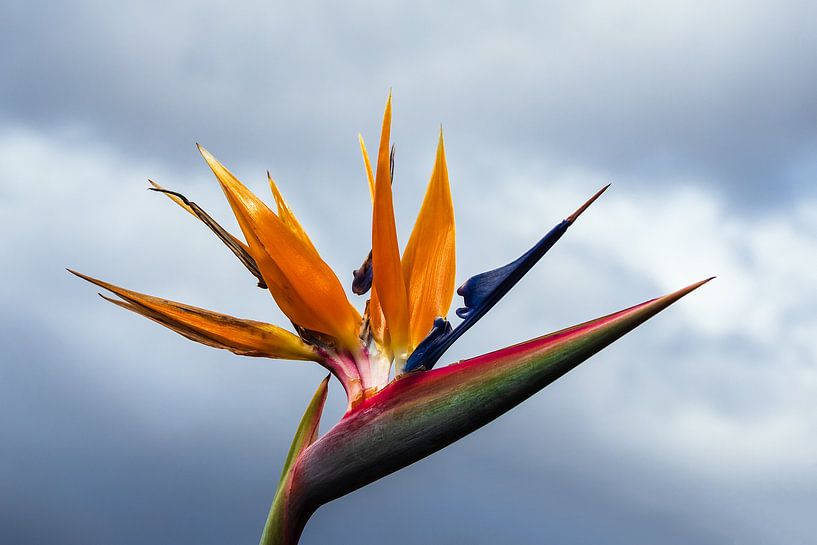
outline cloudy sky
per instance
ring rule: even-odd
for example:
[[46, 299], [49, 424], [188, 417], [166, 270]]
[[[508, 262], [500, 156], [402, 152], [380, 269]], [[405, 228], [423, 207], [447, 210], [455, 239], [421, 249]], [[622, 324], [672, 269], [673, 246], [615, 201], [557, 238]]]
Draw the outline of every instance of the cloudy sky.
[[[711, 275], [719, 277], [507, 415], [448, 449], [321, 509], [308, 525], [302, 543], [412, 544], [675, 543], [806, 544], [817, 530], [817, 238], [817, 11], [812, 2], [541, 2], [361, 3], [187, 1], [133, 2], [10, 0], [0, 15], [0, 227], [5, 236], [0, 287], [0, 542], [22, 544], [222, 545], [257, 542], [294, 427], [323, 373], [314, 365], [242, 358], [194, 344], [98, 299], [94, 289], [63, 271], [68, 266], [143, 292], [284, 326], [282, 315], [212, 235], [162, 197], [145, 190], [148, 177], [188, 195], [233, 229], [229, 209], [193, 144], [200, 141], [249, 185], [263, 193], [269, 168], [325, 258], [347, 282], [369, 247], [370, 204], [356, 140], [358, 131], [374, 146], [387, 90], [394, 88], [397, 211], [401, 240], [406, 240], [431, 169], [439, 124], [444, 128], [457, 216], [459, 280], [513, 259], [605, 182], [613, 186], [518, 287], [446, 356], [452, 362], [626, 307]], [[333, 381], [323, 429], [341, 417], [344, 399]]]

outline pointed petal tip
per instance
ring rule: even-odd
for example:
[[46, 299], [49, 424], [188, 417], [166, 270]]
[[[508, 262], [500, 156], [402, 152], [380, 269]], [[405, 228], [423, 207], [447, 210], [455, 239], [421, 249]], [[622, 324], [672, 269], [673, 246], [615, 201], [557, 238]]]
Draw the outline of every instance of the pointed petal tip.
[[65, 268], [68, 272], [84, 280], [102, 288], [111, 291], [115, 291], [110, 289], [113, 285], [106, 282], [88, 275], [79, 272], [69, 268]]
[[603, 187], [599, 190], [589, 199], [583, 204], [572, 214], [565, 219], [570, 223], [573, 223], [583, 212], [609, 188], [611, 184], [609, 183]]
[[391, 121], [392, 105], [392, 91], [390, 87], [389, 90], [385, 107], [384, 116], [384, 121], [386, 117], [387, 118]]
[[195, 144], [199, 152], [205, 160], [209, 163], [216, 161], [215, 158], [205, 147], [198, 143]]
[[109, 290], [112, 285], [106, 282], [101, 280], [69, 268], [66, 268], [67, 271], [77, 277], [95, 285], [104, 289]]
[[215, 158], [205, 147], [198, 143], [195, 144], [199, 152], [204, 159], [212, 169], [212, 164], [219, 162]]
[[92, 281], [92, 278], [77, 271], [70, 268], [66, 267], [66, 271], [80, 278], [88, 281]]

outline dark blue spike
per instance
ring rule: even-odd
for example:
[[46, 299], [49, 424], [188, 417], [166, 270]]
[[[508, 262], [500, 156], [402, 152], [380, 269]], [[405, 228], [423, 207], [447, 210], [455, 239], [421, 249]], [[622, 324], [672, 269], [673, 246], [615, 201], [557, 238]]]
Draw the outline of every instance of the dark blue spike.
[[463, 319], [467, 318], [475, 309], [485, 304], [488, 299], [495, 290], [521, 267], [523, 262], [530, 253], [529, 252], [511, 263], [502, 267], [476, 275], [468, 279], [463, 285], [458, 288], [457, 293], [463, 297], [464, 306], [456, 310], [456, 314]]
[[[452, 332], [452, 327], [449, 321], [441, 316], [435, 319], [432, 330], [415, 349], [412, 353], [412, 357], [415, 357], [415, 361], [421, 361], [425, 359], [424, 355], [438, 345], [440, 341], [448, 337]], [[416, 366], [406, 371], [413, 370], [420, 366]], [[425, 365], [423, 362], [418, 365]]]
[[457, 293], [463, 297], [464, 307], [459, 308], [456, 312], [459, 317], [466, 319], [476, 313], [482, 315], [489, 310], [530, 270], [564, 233], [571, 223], [567, 220], [563, 220], [539, 241], [530, 250], [514, 261], [502, 267], [476, 275], [468, 279], [458, 288]]
[[609, 184], [598, 192], [575, 212], [552, 229], [527, 252], [510, 264], [470, 277], [456, 292], [463, 297], [464, 307], [457, 309], [456, 314], [464, 320], [454, 329], [445, 331], [437, 327], [437, 320], [434, 328], [409, 357], [406, 363], [405, 370], [409, 372], [420, 368], [431, 369], [448, 348], [464, 333], [493, 307], [545, 254], [561, 237], [584, 210], [609, 187]]
[[456, 292], [463, 297], [465, 306], [456, 310], [457, 315], [464, 319], [456, 328], [446, 333], [441, 332], [435, 327], [427, 338], [421, 342], [408, 359], [405, 368], [407, 372], [423, 367], [427, 370], [431, 369], [447, 349], [464, 333], [497, 303], [536, 263], [566, 231], [571, 222], [564, 220], [543, 237], [534, 247], [519, 258], [507, 265], [469, 278]]

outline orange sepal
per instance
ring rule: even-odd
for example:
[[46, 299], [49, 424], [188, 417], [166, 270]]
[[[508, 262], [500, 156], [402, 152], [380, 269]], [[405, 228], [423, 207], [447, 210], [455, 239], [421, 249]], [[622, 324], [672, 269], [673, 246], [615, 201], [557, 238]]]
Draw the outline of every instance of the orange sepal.
[[356, 350], [359, 345], [358, 335], [361, 321], [359, 313], [351, 306], [337, 277], [312, 246], [304, 241], [281, 219], [208, 152], [202, 147], [198, 148], [219, 181], [249, 245], [250, 252], [257, 263], [272, 294], [282, 311], [300, 327], [334, 336], [349, 350]]
[[120, 287], [74, 271], [68, 270], [75, 275], [117, 295], [121, 301], [103, 296], [106, 300], [146, 317], [190, 339], [212, 347], [224, 349], [240, 355], [265, 357], [283, 359], [320, 361], [320, 357], [313, 348], [305, 343], [297, 336], [281, 328], [262, 322], [241, 319], [172, 301], [150, 296]]
[[443, 135], [441, 129], [435, 163], [422, 205], [402, 259], [402, 270], [406, 282], [410, 313], [410, 350], [417, 346], [431, 330], [435, 318], [447, 316], [453, 298], [455, 278], [455, 228], [454, 213], [444, 149]]
[[372, 228], [373, 290], [377, 296], [385, 318], [385, 324], [389, 331], [391, 348], [396, 358], [405, 358], [408, 341], [409, 312], [397, 238], [392, 196], [389, 147], [391, 118], [391, 93], [385, 107], [376, 171]]

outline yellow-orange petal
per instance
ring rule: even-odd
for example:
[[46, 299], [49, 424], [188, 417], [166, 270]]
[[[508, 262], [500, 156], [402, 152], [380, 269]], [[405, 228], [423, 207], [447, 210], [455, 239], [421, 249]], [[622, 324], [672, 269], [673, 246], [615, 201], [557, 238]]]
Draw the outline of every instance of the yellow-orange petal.
[[384, 113], [375, 182], [372, 230], [373, 290], [377, 295], [390, 336], [391, 349], [396, 358], [405, 358], [408, 341], [409, 312], [397, 238], [392, 196], [389, 148], [391, 117], [391, 92]]
[[375, 181], [369, 156], [364, 141], [363, 136], [359, 134], [359, 143], [363, 159], [372, 203], [374, 203]]
[[402, 259], [403, 274], [406, 282], [410, 313], [410, 350], [417, 346], [426, 336], [432, 328], [435, 318], [447, 315], [453, 298], [455, 278], [455, 220], [444, 147], [443, 137], [441, 129], [438, 144], [435, 163], [422, 205]]
[[273, 296], [281, 309], [290, 319], [301, 327], [330, 335], [338, 339], [346, 348], [355, 349], [359, 346], [358, 336], [361, 320], [359, 313], [351, 306], [341, 285], [333, 271], [320, 257], [313, 247], [302, 240], [274, 213], [206, 150], [199, 146], [200, 151], [219, 181], [246, 238], [252, 255], [256, 261]]
[[195, 307], [147, 295], [123, 288], [74, 271], [70, 272], [120, 297], [121, 301], [103, 296], [106, 300], [146, 317], [190, 339], [212, 347], [224, 349], [240, 355], [255, 356], [284, 359], [320, 361], [320, 358], [313, 348], [305, 343], [297, 336], [283, 329], [270, 324], [251, 320], [245, 320]]
[[314, 251], [317, 252], [311, 240], [294, 214], [284, 199], [277, 185], [271, 176], [267, 171], [268, 181], [276, 203], [278, 216], [291, 231]]

